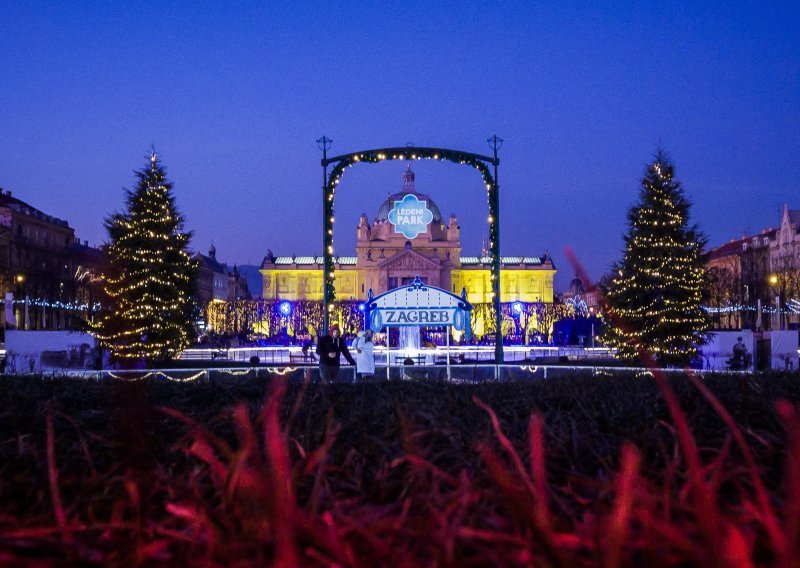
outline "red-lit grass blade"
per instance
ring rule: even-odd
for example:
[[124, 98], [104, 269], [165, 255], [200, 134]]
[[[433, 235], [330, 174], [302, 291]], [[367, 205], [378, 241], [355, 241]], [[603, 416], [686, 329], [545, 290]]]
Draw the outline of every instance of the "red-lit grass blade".
[[94, 462], [85, 439], [83, 435], [82, 430], [76, 421], [70, 416], [62, 412], [58, 412], [57, 415], [71, 424], [75, 430], [85, 459], [91, 470], [92, 477], [97, 476], [97, 470], [95, 469]]
[[693, 371], [686, 370], [687, 376], [695, 386], [699, 390], [725, 423], [740, 449], [748, 467], [751, 481], [755, 490], [755, 495], [761, 521], [764, 525], [772, 543], [777, 558], [785, 558], [787, 544], [785, 536], [782, 532], [768, 494], [761, 479], [761, 474], [750, 449], [741, 431], [727, 410], [702, 382]]
[[293, 424], [296, 416], [303, 404], [307, 391], [312, 379], [312, 373], [305, 373], [300, 390], [296, 396], [287, 420], [286, 423], [288, 428]]
[[529, 440], [529, 445], [540, 446], [533, 452], [539, 457], [532, 457], [532, 466], [533, 476], [529, 475], [519, 454], [502, 431], [499, 420], [494, 410], [475, 396], [472, 401], [488, 413], [492, 424], [493, 431], [506, 455], [513, 465], [512, 470], [516, 475], [512, 476], [500, 459], [491, 449], [487, 443], [480, 446], [482, 457], [491, 477], [505, 497], [509, 508], [522, 518], [527, 518], [532, 529], [532, 536], [540, 545], [545, 556], [555, 565], [565, 565], [557, 542], [568, 547], [574, 544], [574, 540], [565, 535], [556, 533], [550, 523], [550, 513], [548, 503], [548, 494], [544, 461], [542, 427], [540, 418], [533, 416], [528, 431], [535, 437]]
[[635, 497], [637, 489], [638, 475], [641, 459], [638, 450], [630, 444], [625, 444], [622, 449], [621, 463], [615, 486], [615, 499], [608, 523], [608, 529], [604, 535], [605, 545], [604, 565], [610, 568], [621, 565], [621, 553], [628, 538]]
[[528, 432], [529, 436], [530, 468], [532, 483], [534, 489], [536, 518], [539, 525], [544, 527], [551, 525], [550, 511], [548, 504], [548, 490], [545, 463], [545, 451], [543, 431], [543, 421], [541, 417], [535, 414], [530, 417]]
[[800, 405], [793, 406], [787, 401], [779, 401], [776, 405], [776, 410], [782, 421], [787, 432], [789, 442], [787, 450], [786, 477], [786, 503], [784, 509], [785, 537], [787, 544], [785, 556], [780, 562], [785, 566], [789, 566], [791, 562], [796, 562], [800, 555]]
[[667, 404], [688, 469], [689, 478], [687, 482], [693, 505], [693, 513], [697, 516], [705, 543], [705, 551], [710, 557], [721, 539], [722, 519], [716, 499], [705, 479], [705, 475], [696, 444], [689, 427], [688, 420], [662, 371], [651, 367], [653, 377], [661, 392]]
[[52, 400], [48, 400], [45, 406], [46, 432], [46, 447], [48, 479], [52, 505], [57, 524], [59, 528], [65, 528], [67, 524], [67, 520], [59, 485], [59, 474], [55, 456], [55, 443], [54, 422], [52, 404]]
[[[517, 474], [531, 497], [537, 500], [536, 490], [529, 477], [521, 457], [503, 432], [498, 418], [494, 410], [477, 398], [473, 396], [473, 402], [489, 414], [492, 425], [493, 431], [506, 455], [511, 461]], [[535, 443], [540, 444], [542, 439], [537, 440], [530, 440], [531, 445]], [[541, 427], [537, 431], [541, 436]], [[537, 512], [537, 519], [541, 517]], [[544, 503], [546, 508], [546, 498]], [[550, 516], [545, 513], [545, 517]], [[544, 496], [539, 497], [544, 498]]]
[[312, 514], [317, 513], [321, 496], [321, 491], [324, 472], [324, 466], [337, 435], [341, 429], [341, 425], [333, 423], [333, 409], [330, 408], [327, 416], [325, 437], [322, 445], [313, 450], [303, 462], [301, 475], [306, 476], [314, 472], [314, 482], [309, 502]]
[[280, 408], [286, 388], [286, 383], [282, 380], [275, 380], [263, 411], [263, 436], [266, 452], [269, 462], [268, 474], [270, 478], [271, 496], [269, 504], [274, 525], [275, 551], [274, 562], [276, 566], [291, 568], [299, 565], [299, 555], [296, 544], [295, 527], [297, 516], [295, 499], [291, 477], [291, 469], [287, 438], [279, 423]]
[[407, 454], [394, 459], [390, 464], [391, 469], [403, 464], [409, 464], [414, 468], [426, 471], [432, 473], [435, 478], [443, 480], [452, 486], [457, 486], [457, 479], [444, 471], [439, 467], [419, 455]]

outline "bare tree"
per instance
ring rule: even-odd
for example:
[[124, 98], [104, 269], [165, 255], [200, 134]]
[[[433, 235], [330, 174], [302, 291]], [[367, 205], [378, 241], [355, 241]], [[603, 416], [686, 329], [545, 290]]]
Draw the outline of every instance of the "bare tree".
[[773, 297], [778, 297], [780, 310], [778, 321], [779, 327], [783, 328], [790, 318], [786, 312], [786, 308], [790, 301], [796, 299], [800, 290], [800, 247], [795, 241], [782, 244], [776, 254], [771, 256], [771, 267], [772, 271], [769, 280]]
[[707, 288], [708, 296], [708, 305], [716, 310], [712, 313], [714, 326], [719, 329], [739, 329], [742, 325], [741, 311], [746, 301], [743, 294], [744, 288], [742, 279], [741, 262], [739, 255], [731, 255], [714, 260], [709, 268]]
[[567, 304], [546, 303], [539, 301], [534, 304], [534, 311], [538, 330], [542, 335], [546, 343], [549, 342], [549, 338], [553, 330], [554, 323], [562, 319], [572, 317], [574, 313], [574, 308]]

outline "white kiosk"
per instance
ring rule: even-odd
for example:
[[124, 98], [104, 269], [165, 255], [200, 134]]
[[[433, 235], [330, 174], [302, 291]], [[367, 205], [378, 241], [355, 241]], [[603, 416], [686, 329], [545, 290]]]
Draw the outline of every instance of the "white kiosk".
[[[366, 324], [373, 333], [379, 333], [385, 328], [409, 326], [424, 327], [452, 327], [456, 330], [464, 332], [467, 340], [471, 337], [470, 320], [471, 305], [466, 299], [466, 291], [462, 290], [461, 297], [446, 290], [425, 284], [416, 276], [411, 284], [394, 289], [374, 297], [370, 288], [365, 306]], [[448, 381], [450, 377], [450, 332], [446, 332], [447, 344], [446, 359]], [[389, 335], [387, 332], [387, 380], [390, 374], [391, 358]]]

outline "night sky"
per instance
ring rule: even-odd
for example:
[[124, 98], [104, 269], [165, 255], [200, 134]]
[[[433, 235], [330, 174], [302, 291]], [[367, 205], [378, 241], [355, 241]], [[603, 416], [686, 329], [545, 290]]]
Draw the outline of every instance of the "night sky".
[[[314, 140], [325, 134], [335, 140], [331, 154], [410, 143], [489, 154], [486, 139], [495, 133], [506, 141], [500, 153], [502, 255], [537, 255], [549, 249], [559, 269], [555, 287], [564, 289], [573, 275], [562, 251], [569, 245], [595, 279], [620, 255], [626, 211], [636, 198], [644, 165], [660, 144], [668, 149], [693, 205], [693, 217], [714, 244], [777, 224], [783, 202], [800, 209], [800, 1], [784, 2], [659, 4], [492, 2], [319, 2], [256, 3], [234, 8], [188, 3], [1, 3], [0, 8], [0, 186], [45, 212], [68, 220], [78, 236], [96, 245], [104, 241], [103, 217], [123, 206], [123, 187], [130, 187], [152, 144], [163, 158], [197, 250], [216, 244], [218, 258], [229, 263], [259, 264], [269, 247], [278, 255], [321, 253], [321, 155]], [[445, 216], [455, 212], [462, 228], [463, 254], [476, 255], [486, 231], [487, 205], [479, 174], [466, 166], [426, 162], [414, 164], [418, 191], [431, 194]], [[353, 255], [358, 214], [373, 216], [388, 192], [399, 191], [404, 163], [389, 162], [348, 169], [337, 193], [335, 253]]]

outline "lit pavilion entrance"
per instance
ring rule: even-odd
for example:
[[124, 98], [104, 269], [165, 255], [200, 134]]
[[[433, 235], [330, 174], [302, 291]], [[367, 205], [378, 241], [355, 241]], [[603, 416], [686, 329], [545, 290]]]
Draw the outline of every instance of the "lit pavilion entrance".
[[[397, 327], [401, 330], [414, 330], [418, 335], [421, 328], [445, 328], [447, 376], [450, 380], [450, 328], [463, 333], [468, 340], [471, 334], [470, 317], [472, 306], [466, 299], [466, 291], [459, 296], [442, 289], [424, 284], [417, 276], [409, 285], [399, 287], [374, 297], [371, 289], [365, 306], [365, 325], [374, 333], [380, 333], [386, 328]], [[390, 335], [387, 330], [386, 336], [387, 364], [387, 378], [390, 378], [390, 369], [392, 365]], [[402, 353], [407, 354], [407, 348]]]

